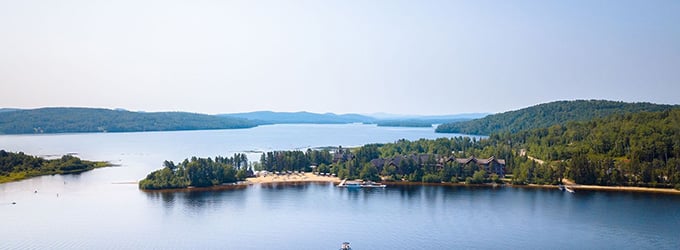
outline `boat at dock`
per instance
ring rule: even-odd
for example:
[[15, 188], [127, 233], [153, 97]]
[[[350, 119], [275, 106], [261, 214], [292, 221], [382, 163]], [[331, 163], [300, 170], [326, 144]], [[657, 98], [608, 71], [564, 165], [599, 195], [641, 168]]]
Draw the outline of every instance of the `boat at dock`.
[[558, 187], [560, 191], [565, 191], [571, 193], [575, 193], [575, 191], [571, 188], [565, 185], [561, 185], [561, 183]]
[[351, 181], [344, 179], [337, 185], [338, 187], [355, 188], [384, 188], [387, 186], [384, 184], [378, 183], [370, 181], [363, 181], [359, 180]]

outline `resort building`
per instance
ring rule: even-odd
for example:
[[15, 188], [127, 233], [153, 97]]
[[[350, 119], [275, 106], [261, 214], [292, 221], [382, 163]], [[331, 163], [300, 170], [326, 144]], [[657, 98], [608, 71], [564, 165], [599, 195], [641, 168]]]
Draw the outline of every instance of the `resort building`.
[[415, 154], [408, 156], [398, 156], [391, 158], [380, 158], [371, 160], [371, 164], [381, 170], [385, 166], [393, 166], [398, 167], [404, 161], [410, 161], [410, 163], [421, 166], [434, 165], [438, 168], [442, 168], [447, 163], [453, 162], [462, 165], [471, 165], [479, 170], [483, 170], [490, 174], [495, 173], [501, 177], [505, 177], [506, 168], [505, 170], [506, 162], [504, 159], [498, 159], [492, 156], [492, 157], [486, 159], [473, 157], [464, 158], [446, 157], [440, 158], [439, 156], [430, 154]]
[[481, 159], [473, 157], [463, 158], [458, 158], [452, 157], [441, 159], [439, 163], [443, 163], [454, 162], [463, 165], [473, 164], [477, 166], [480, 170], [484, 170], [488, 173], [494, 173], [500, 176], [500, 177], [504, 177], [505, 173], [505, 169], [506, 163], [504, 159], [497, 159], [493, 156], [487, 159]]

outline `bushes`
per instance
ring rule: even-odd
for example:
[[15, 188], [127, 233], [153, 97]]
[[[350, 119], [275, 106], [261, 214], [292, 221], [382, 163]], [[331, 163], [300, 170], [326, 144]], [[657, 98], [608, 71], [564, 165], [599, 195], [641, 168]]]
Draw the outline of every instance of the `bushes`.
[[191, 186], [202, 187], [234, 182], [247, 178], [247, 170], [243, 167], [238, 170], [225, 162], [234, 162], [232, 158], [221, 158], [217, 157], [214, 161], [210, 158], [199, 158], [193, 157], [190, 161], [187, 159], [175, 166], [172, 162], [166, 162], [164, 168], [153, 172], [147, 175], [147, 177], [139, 182], [139, 188], [144, 189], [160, 189], [183, 188]]
[[24, 154], [25, 153], [14, 153], [0, 150], [0, 178], [0, 183], [18, 180], [35, 176], [53, 174], [58, 174], [79, 173], [99, 167], [105, 167], [110, 165], [105, 162], [96, 162], [86, 161], [74, 156], [66, 155], [60, 158], [48, 160], [42, 158]]
[[467, 177], [466, 180], [466, 184], [481, 184], [485, 182], [486, 181], [485, 174], [486, 176], [486, 171], [482, 170], [479, 170], [474, 173], [472, 177]]
[[441, 181], [441, 177], [435, 174], [427, 174], [422, 177], [422, 182], [429, 183], [440, 183]]

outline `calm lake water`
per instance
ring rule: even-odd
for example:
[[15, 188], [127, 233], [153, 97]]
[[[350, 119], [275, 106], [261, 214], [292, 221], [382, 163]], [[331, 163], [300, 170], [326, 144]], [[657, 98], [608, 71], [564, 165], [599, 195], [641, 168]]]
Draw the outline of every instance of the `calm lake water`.
[[[303, 149], [322, 146], [353, 146], [376, 142], [390, 142], [400, 139], [434, 138], [447, 135], [435, 134], [431, 128], [386, 128], [367, 125], [276, 125], [240, 130], [91, 134], [0, 136], [0, 148], [44, 156], [76, 153], [84, 159], [112, 161], [122, 166], [95, 170], [78, 175], [43, 176], [13, 183], [0, 184], [0, 249], [338, 249], [342, 241], [349, 241], [354, 249], [469, 249], [473, 248], [530, 249], [680, 249], [680, 196], [647, 194], [579, 191], [575, 194], [537, 189], [401, 186], [370, 190], [345, 190], [328, 184], [288, 185], [256, 185], [243, 189], [213, 192], [147, 193], [139, 191], [136, 185], [124, 183], [139, 180], [167, 159], [177, 161], [194, 155], [204, 157], [262, 150]], [[257, 160], [259, 154], [251, 154], [250, 160]]]

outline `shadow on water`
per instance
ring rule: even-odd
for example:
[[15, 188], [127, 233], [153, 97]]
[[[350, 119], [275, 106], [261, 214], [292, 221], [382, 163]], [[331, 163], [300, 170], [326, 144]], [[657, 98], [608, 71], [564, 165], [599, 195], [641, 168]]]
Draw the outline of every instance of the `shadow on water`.
[[415, 198], [418, 193], [419, 195], [421, 190], [423, 187], [421, 186], [409, 185], [407, 186], [400, 186], [392, 188], [393, 187], [389, 188], [392, 189], [396, 188], [399, 192], [399, 193], [403, 200], [404, 198], [411, 200], [409, 199]]

